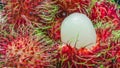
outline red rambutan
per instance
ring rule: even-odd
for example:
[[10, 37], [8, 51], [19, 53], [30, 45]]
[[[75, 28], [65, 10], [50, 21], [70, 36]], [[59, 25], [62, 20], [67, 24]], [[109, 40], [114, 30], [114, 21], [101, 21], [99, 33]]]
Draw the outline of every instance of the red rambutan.
[[[53, 67], [51, 63], [55, 61], [53, 60], [55, 55], [56, 55], [54, 51], [55, 51], [56, 48], [50, 45], [48, 40], [45, 40], [45, 39], [42, 35], [38, 35], [38, 32], [36, 35], [36, 31], [34, 34], [34, 28], [29, 27], [25, 26], [22, 27], [22, 26], [17, 30], [15, 30], [13, 26], [10, 26], [11, 24], [6, 25], [2, 24], [0, 26], [1, 30], [0, 37], [0, 60], [3, 60], [1, 61], [0, 62], [5, 63], [1, 66], [4, 67], [11, 67], [24, 68], [28, 67], [32, 68], [33, 67], [42, 68], [49, 67]], [[21, 30], [22, 28], [22, 32]], [[43, 37], [43, 39], [41, 38]], [[53, 45], [55, 45], [54, 43]]]
[[120, 21], [117, 8], [116, 9], [116, 5], [106, 1], [101, 1], [103, 2], [96, 2], [91, 11], [91, 12], [90, 16], [94, 23], [95, 22], [96, 23], [102, 21], [103, 23], [108, 22], [112, 22], [116, 25], [118, 25], [119, 21]]

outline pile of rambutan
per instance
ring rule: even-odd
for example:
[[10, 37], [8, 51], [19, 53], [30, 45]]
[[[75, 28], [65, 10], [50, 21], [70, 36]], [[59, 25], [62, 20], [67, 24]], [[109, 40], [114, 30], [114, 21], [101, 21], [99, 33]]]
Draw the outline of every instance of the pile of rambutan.
[[[112, 0], [0, 0], [1, 1], [2, 9], [0, 9], [0, 68], [51, 68], [120, 68], [120, 12], [119, 5]], [[91, 20], [93, 24], [96, 31], [97, 37], [96, 44], [90, 51], [86, 48], [80, 48], [78, 49], [74, 47], [71, 47], [70, 44], [63, 43], [61, 40], [60, 29], [62, 22], [66, 17], [75, 12], [82, 13], [88, 16]]]

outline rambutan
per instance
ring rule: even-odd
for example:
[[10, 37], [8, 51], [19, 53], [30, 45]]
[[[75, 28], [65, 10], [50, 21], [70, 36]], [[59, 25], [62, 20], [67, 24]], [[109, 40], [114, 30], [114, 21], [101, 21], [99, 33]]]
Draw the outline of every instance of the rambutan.
[[52, 28], [51, 27], [49, 31], [48, 29], [49, 36], [55, 40], [56, 41], [60, 40], [61, 36], [60, 38], [60, 28], [61, 24], [60, 21], [55, 21], [57, 22], [53, 23]]
[[118, 56], [119, 50], [119, 42], [116, 42], [116, 43], [113, 41], [111, 41], [110, 44], [106, 43], [107, 42], [103, 43], [104, 42], [98, 43], [95, 47], [94, 46], [92, 50], [91, 48], [91, 51], [85, 48], [82, 48], [78, 49], [74, 48], [69, 45], [64, 45], [60, 51], [57, 57], [58, 59], [58, 63], [56, 64], [58, 67], [59, 68], [70, 68], [68, 67], [77, 68], [91, 68], [102, 67], [100, 66], [111, 68], [116, 67], [114, 68], [119, 68], [120, 64], [119, 63], [119, 54]]
[[95, 22], [96, 23], [102, 21], [103, 23], [108, 22], [113, 22], [114, 24], [118, 24], [120, 20], [119, 18], [118, 11], [115, 4], [105, 1], [101, 1], [103, 2], [96, 2], [91, 11], [91, 15], [90, 16], [94, 23]]
[[[60, 50], [57, 57], [58, 59], [58, 63], [56, 64], [58, 67], [59, 68], [93, 68], [102, 67], [115, 68], [119, 68], [120, 64], [119, 63], [119, 56], [118, 58], [119, 46], [120, 43], [119, 38], [120, 38], [118, 34], [119, 34], [119, 26], [118, 24], [120, 23], [119, 20], [119, 16], [117, 12], [117, 9], [114, 4], [104, 1], [97, 2], [96, 3], [93, 7], [91, 12], [90, 12], [88, 16], [90, 16], [93, 22], [94, 26], [95, 30], [96, 28], [97, 38], [97, 43], [95, 47], [94, 47], [90, 50], [89, 50], [85, 48], [81, 48], [77, 49], [68, 44], [65, 44]], [[108, 6], [109, 4], [109, 8]], [[91, 13], [93, 14], [90, 14]], [[114, 21], [115, 20], [117, 21]]]
[[[116, 5], [110, 1], [104, 0], [74, 0], [1, 0], [5, 3], [5, 7], [0, 15], [5, 19], [4, 21], [0, 21], [0, 68], [6, 67], [27, 68], [119, 68], [120, 66], [120, 19], [119, 12], [117, 5]], [[65, 43], [64, 42], [64, 46], [61, 40], [60, 33], [62, 21], [63, 21], [65, 17], [74, 12], [82, 13], [89, 17], [92, 21], [95, 29], [96, 30], [97, 38], [95, 46], [94, 46], [90, 49], [83, 47], [78, 48], [72, 47], [72, 45]], [[91, 3], [94, 1], [95, 4]], [[77, 28], [75, 29], [79, 29], [81, 28]]]
[[[33, 67], [42, 68], [49, 67], [53, 67], [52, 64], [53, 61], [54, 63], [53, 57], [54, 59], [55, 54], [56, 55], [54, 51], [55, 51], [55, 47], [51, 46], [50, 44], [54, 45], [56, 44], [51, 44], [54, 42], [52, 41], [50, 41], [41, 35], [40, 35], [34, 31], [35, 29], [28, 26], [28, 27], [26, 26], [20, 27], [19, 30], [15, 30], [13, 26], [10, 24], [5, 25], [1, 24], [0, 27], [1, 27], [0, 31], [1, 29], [0, 38], [0, 60], [3, 60], [1, 61], [0, 62], [5, 63], [1, 65], [3, 66], [1, 67], [11, 67], [24, 68], [28, 67], [32, 68]], [[22, 32], [21, 30], [22, 27]], [[49, 42], [53, 42], [51, 43]], [[53, 52], [50, 52], [51, 51]]]
[[87, 11], [86, 10], [90, 4], [91, 2], [91, 0], [56, 0], [58, 1], [58, 5], [61, 7], [60, 10], [63, 10], [67, 12], [67, 13], [71, 13], [76, 12], [85, 13], [85, 15]]
[[35, 16], [34, 9], [42, 0], [34, 0], [36, 1], [30, 0], [5, 0], [7, 1], [6, 5], [4, 9], [5, 11], [4, 12], [5, 14], [8, 18], [7, 23], [13, 23], [17, 25], [18, 26], [21, 24], [26, 24], [33, 23], [34, 20], [34, 22], [38, 21], [38, 17]]

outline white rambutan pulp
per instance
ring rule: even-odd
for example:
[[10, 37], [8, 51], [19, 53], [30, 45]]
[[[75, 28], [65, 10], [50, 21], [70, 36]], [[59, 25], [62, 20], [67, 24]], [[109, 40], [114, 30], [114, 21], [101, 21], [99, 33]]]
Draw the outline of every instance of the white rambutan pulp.
[[78, 49], [85, 47], [86, 48], [91, 49], [96, 43], [96, 34], [95, 30], [91, 21], [86, 15], [79, 13], [73, 13], [71, 14], [67, 17], [66, 17], [62, 23], [61, 28], [61, 39], [63, 43], [68, 44], [69, 44], [73, 47], [74, 46]]

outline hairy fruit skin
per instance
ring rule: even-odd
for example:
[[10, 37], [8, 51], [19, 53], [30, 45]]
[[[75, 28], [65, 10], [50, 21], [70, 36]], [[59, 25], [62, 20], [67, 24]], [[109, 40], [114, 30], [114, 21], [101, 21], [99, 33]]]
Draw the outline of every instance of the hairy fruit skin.
[[16, 26], [18, 26], [22, 24], [29, 24], [34, 22], [32, 21], [38, 21], [38, 17], [35, 16], [35, 12], [33, 8], [34, 8], [43, 0], [34, 0], [36, 1], [28, 0], [23, 1], [25, 0], [18, 1], [20, 0], [7, 0], [6, 3], [7, 1], [5, 8], [4, 7], [5, 12], [4, 12], [6, 16], [7, 14], [8, 19], [7, 22], [9, 23], [16, 24]]
[[61, 36], [60, 38], [60, 29], [61, 25], [60, 21], [55, 21], [57, 22], [53, 23], [52, 27], [48, 30], [48, 33], [51, 33], [49, 34], [51, 38], [52, 38], [56, 41], [60, 40]]
[[[52, 46], [48, 46], [44, 45], [45, 43], [45, 42], [43, 43], [41, 38], [42, 37], [34, 33], [34, 28], [33, 28], [29, 26], [25, 26], [27, 27], [21, 26], [20, 28], [16, 29], [14, 29], [13, 25], [11, 28], [10, 25], [12, 24], [4, 25], [0, 24], [0, 31], [1, 29], [0, 38], [0, 61], [1, 59], [0, 63], [4, 63], [2, 65], [2, 67], [15, 67], [22, 68], [31, 67], [29, 68], [35, 67], [39, 68], [43, 67], [41, 68], [49, 67], [53, 67], [52, 65], [54, 61], [54, 56], [57, 54], [53, 51], [56, 51], [57, 48]], [[22, 28], [22, 32], [21, 30]]]
[[[0, 21], [0, 68], [6, 67], [27, 68], [95, 68], [99, 67], [114, 68], [119, 68], [120, 66], [120, 21], [120, 17], [119, 15], [120, 11], [118, 8], [118, 6], [113, 3], [106, 0], [100, 1], [102, 0], [96, 1], [98, 0], [2, 0], [2, 2], [6, 4], [3, 10], [3, 15], [7, 18], [5, 22], [1, 23]], [[97, 34], [96, 46], [89, 50], [85, 48], [76, 49], [75, 47], [72, 47], [68, 44], [61, 45], [63, 44], [60, 39], [60, 27], [65, 17], [74, 12], [77, 12], [82, 13], [88, 16], [92, 21]]]
[[91, 11], [91, 15], [90, 15], [92, 20], [95, 22], [102, 21], [105, 23], [106, 22], [110, 22], [110, 21], [114, 23], [116, 25], [119, 23], [120, 19], [117, 12], [118, 12], [116, 7], [115, 6], [117, 5], [107, 2], [103, 2], [105, 1], [101, 2], [96, 2]]
[[[104, 45], [104, 46], [99, 44], [99, 43], [94, 47], [92, 47], [94, 48], [90, 51], [85, 48], [83, 48], [77, 49], [68, 45], [64, 45], [61, 49], [57, 57], [59, 61], [58, 60], [59, 64], [61, 64], [60, 68], [66, 68], [70, 67], [74, 68], [79, 67], [81, 68], [86, 67], [91, 68], [96, 67], [96, 64], [99, 68], [102, 64], [103, 66], [112, 67], [116, 67], [116, 68], [120, 66], [119, 63], [119, 57], [120, 55], [118, 55], [119, 53], [120, 52], [113, 47], [109, 47], [112, 49], [109, 49], [108, 45]], [[115, 45], [119, 50], [119, 44], [117, 43], [115, 43]], [[104, 51], [107, 50], [109, 51]], [[117, 63], [114, 63], [115, 62]]]

